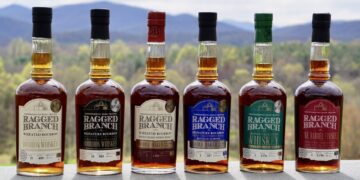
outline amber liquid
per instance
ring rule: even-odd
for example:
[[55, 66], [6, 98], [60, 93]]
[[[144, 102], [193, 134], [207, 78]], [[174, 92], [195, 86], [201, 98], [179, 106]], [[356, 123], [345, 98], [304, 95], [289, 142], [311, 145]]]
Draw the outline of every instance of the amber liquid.
[[[253, 75], [254, 81], [248, 83], [241, 88], [239, 95], [239, 106], [240, 142], [240, 166], [241, 170], [245, 171], [262, 173], [266, 173], [279, 172], [283, 171], [284, 163], [284, 144], [282, 144], [282, 159], [269, 162], [262, 161], [258, 161], [250, 159], [245, 158], [243, 154], [244, 143], [244, 138], [245, 138], [243, 129], [247, 126], [244, 122], [246, 117], [244, 116], [245, 112], [245, 107], [250, 105], [255, 102], [259, 100], [267, 100], [276, 101], [280, 100], [282, 104], [283, 110], [283, 118], [284, 122], [282, 131], [285, 132], [286, 99], [286, 95], [283, 88], [278, 84], [271, 79], [273, 78], [272, 71], [272, 64], [255, 64], [255, 70]], [[284, 133], [282, 136], [284, 143]]]
[[[16, 151], [17, 169], [17, 173], [21, 175], [34, 176], [47, 176], [60, 175], [63, 173], [64, 161], [65, 134], [66, 120], [66, 106], [67, 98], [66, 92], [63, 86], [58, 82], [51, 78], [52, 74], [51, 69], [51, 54], [47, 53], [35, 53], [32, 55], [33, 69], [32, 74], [32, 78], [23, 83], [17, 88], [16, 95]], [[60, 100], [62, 107], [62, 117], [61, 121], [62, 125], [61, 134], [61, 161], [59, 162], [48, 164], [40, 164], [24, 163], [19, 161], [19, 106], [23, 106], [29, 101], [33, 99], [37, 99], [40, 98], [51, 100], [57, 99]]]
[[341, 108], [340, 121], [339, 144], [341, 144], [341, 130], [343, 99], [343, 95], [340, 89], [334, 84], [328, 81], [330, 77], [329, 72], [329, 65], [327, 60], [322, 61], [320, 60], [312, 60], [310, 63], [310, 72], [309, 79], [311, 80], [303, 84], [298, 88], [295, 94], [295, 142], [296, 146], [295, 150], [296, 154], [296, 167], [297, 171], [316, 173], [331, 173], [338, 172], [340, 167], [340, 158], [336, 160], [323, 161], [319, 161], [302, 158], [299, 157], [299, 146], [300, 132], [299, 132], [301, 120], [300, 119], [300, 107], [305, 106], [309, 102], [313, 100], [320, 99], [325, 99], [330, 101], [336, 106], [340, 106]]
[[217, 58], [200, 58], [198, 63], [199, 69], [197, 75], [198, 80], [203, 81], [201, 80], [208, 81], [214, 81], [218, 79], [217, 68]]
[[272, 64], [255, 64], [255, 68], [254, 72], [253, 77], [254, 80], [269, 81], [273, 79], [272, 68]]
[[163, 58], [148, 58], [146, 62], [146, 69], [145, 78], [149, 80], [151, 80], [160, 81], [165, 79], [165, 68], [166, 70], [165, 63], [165, 59]]
[[[200, 58], [199, 63], [199, 67], [197, 76], [199, 80], [192, 83], [186, 87], [183, 98], [184, 126], [184, 153], [185, 171], [193, 173], [209, 174], [224, 173], [228, 172], [228, 159], [215, 162], [205, 162], [196, 160], [192, 160], [188, 158], [188, 123], [192, 120], [189, 117], [189, 109], [195, 105], [199, 102], [203, 100], [210, 99], [220, 101], [225, 100], [228, 111], [228, 117], [230, 117], [231, 101], [231, 95], [227, 87], [217, 80], [217, 58]], [[227, 137], [228, 146], [227, 147], [227, 152], [229, 152], [229, 137]], [[230, 127], [226, 130], [229, 132]]]
[[[92, 58], [91, 61], [91, 70], [90, 75], [91, 79], [85, 82], [79, 86], [77, 90], [75, 99], [76, 109], [76, 124], [77, 156], [77, 168], [78, 173], [82, 174], [91, 175], [104, 175], [117, 174], [122, 172], [122, 162], [123, 144], [124, 122], [125, 96], [123, 89], [116, 83], [110, 79], [110, 73], [109, 69], [110, 60], [107, 58]], [[108, 162], [94, 162], [80, 159], [80, 151], [81, 147], [80, 142], [80, 122], [82, 122], [80, 115], [81, 108], [86, 105], [93, 100], [100, 99], [111, 100], [115, 98], [118, 98], [120, 102], [120, 111], [119, 128], [118, 135], [119, 133], [118, 143], [120, 146], [120, 160], [116, 160]]]
[[[147, 58], [147, 66], [145, 76], [145, 80], [139, 83], [134, 86], [131, 95], [131, 147], [132, 167], [132, 171], [136, 173], [151, 174], [162, 174], [173, 173], [175, 172], [176, 162], [177, 136], [178, 113], [179, 107], [179, 93], [175, 86], [169, 82], [165, 80], [165, 58]], [[150, 100], [152, 99], [158, 99], [166, 101], [171, 100], [175, 107], [175, 141], [161, 141], [139, 140], [135, 139], [135, 110], [136, 106], [141, 106], [146, 101]], [[145, 144], [160, 145], [159, 147], [143, 146]]]

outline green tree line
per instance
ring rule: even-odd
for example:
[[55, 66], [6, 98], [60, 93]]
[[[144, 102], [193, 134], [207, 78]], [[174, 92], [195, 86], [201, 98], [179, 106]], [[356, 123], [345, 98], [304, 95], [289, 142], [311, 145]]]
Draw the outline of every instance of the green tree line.
[[[16, 146], [15, 135], [15, 90], [18, 85], [30, 77], [31, 65], [31, 43], [21, 39], [15, 39], [7, 45], [0, 48], [0, 164], [10, 164], [15, 162], [15, 150]], [[332, 80], [341, 87], [345, 95], [342, 132], [342, 150], [341, 154], [343, 159], [360, 159], [360, 146], [357, 141], [357, 137], [360, 137], [360, 131], [356, 131], [360, 126], [357, 114], [359, 111], [360, 97], [357, 89], [360, 89], [360, 42], [342, 43], [333, 41], [330, 54]], [[67, 89], [68, 95], [67, 123], [66, 132], [66, 163], [74, 163], [76, 158], [75, 147], [75, 127], [74, 94], [77, 86], [88, 78], [89, 66], [89, 44], [59, 44], [54, 42], [53, 70], [55, 79], [63, 83]], [[274, 44], [274, 71], [275, 79], [285, 87], [288, 98], [286, 121], [285, 142], [286, 146], [285, 155], [286, 159], [294, 159], [294, 92], [297, 86], [307, 80], [309, 61], [310, 43], [289, 42], [285, 43]], [[245, 46], [220, 45], [218, 51], [218, 61], [219, 79], [231, 89], [232, 97], [230, 144], [230, 160], [239, 160], [239, 127], [238, 96], [239, 88], [252, 79], [253, 57], [253, 47], [249, 45]], [[144, 78], [146, 55], [146, 44], [127, 44], [119, 40], [111, 44], [112, 78], [123, 86], [126, 92], [125, 119], [125, 137], [130, 137], [130, 122], [129, 97], [132, 86]], [[197, 45], [191, 44], [180, 45], [176, 44], [167, 45], [166, 61], [167, 69], [167, 79], [175, 84], [181, 93], [188, 83], [194, 81], [197, 70]], [[182, 106], [180, 106], [178, 140], [178, 160], [183, 160], [183, 127]], [[124, 162], [130, 162], [130, 139], [125, 138], [124, 150]]]

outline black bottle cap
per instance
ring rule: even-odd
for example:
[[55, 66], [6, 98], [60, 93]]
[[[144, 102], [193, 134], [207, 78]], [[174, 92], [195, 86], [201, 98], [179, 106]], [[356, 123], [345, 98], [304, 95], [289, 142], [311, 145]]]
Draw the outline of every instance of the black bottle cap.
[[331, 14], [329, 13], [322, 13], [316, 14], [317, 13], [313, 14], [312, 27], [313, 28], [312, 35], [312, 42], [330, 42], [330, 30], [331, 18]]
[[92, 9], [91, 12], [91, 38], [94, 39], [109, 39], [109, 21], [110, 11], [106, 9]]
[[215, 41], [217, 40], [216, 31], [217, 17], [217, 13], [213, 12], [201, 12], [198, 14], [199, 28], [199, 41]]
[[32, 10], [32, 16], [33, 28], [33, 32], [32, 36], [34, 37], [47, 38], [51, 38], [51, 32], [52, 12], [52, 8], [44, 7], [33, 7]]

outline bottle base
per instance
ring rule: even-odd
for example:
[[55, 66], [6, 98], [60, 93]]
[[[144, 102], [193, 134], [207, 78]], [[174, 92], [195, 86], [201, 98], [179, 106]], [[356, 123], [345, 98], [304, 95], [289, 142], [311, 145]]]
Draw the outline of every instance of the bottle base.
[[146, 168], [132, 167], [132, 170], [130, 170], [134, 173], [141, 174], [151, 174], [155, 175], [162, 174], [169, 174], [174, 173], [176, 172], [176, 168], [175, 167], [171, 168]]
[[39, 168], [24, 168], [17, 171], [17, 173], [18, 175], [23, 176], [42, 177], [57, 176], [59, 176], [63, 174], [63, 169], [55, 168], [45, 168], [47, 169]]
[[77, 173], [82, 175], [97, 176], [101, 176], [121, 174], [122, 173], [122, 169], [118, 167], [105, 167], [95, 166], [91, 166], [89, 167], [82, 167], [78, 168]]
[[339, 168], [337, 168], [326, 166], [312, 166], [310, 167], [298, 167], [297, 166], [296, 171], [305, 173], [322, 174], [330, 174], [339, 173]]
[[283, 166], [281, 165], [265, 164], [260, 163], [260, 164], [242, 165], [240, 165], [240, 170], [245, 172], [258, 173], [264, 173], [262, 174], [271, 173], [278, 173], [283, 172]]
[[83, 175], [96, 176], [101, 176], [112, 175], [121, 174], [121, 171], [85, 171], [83, 172], [79, 172], [77, 173]]
[[199, 174], [221, 174], [229, 172], [227, 166], [215, 165], [186, 165], [185, 168], [185, 172]]

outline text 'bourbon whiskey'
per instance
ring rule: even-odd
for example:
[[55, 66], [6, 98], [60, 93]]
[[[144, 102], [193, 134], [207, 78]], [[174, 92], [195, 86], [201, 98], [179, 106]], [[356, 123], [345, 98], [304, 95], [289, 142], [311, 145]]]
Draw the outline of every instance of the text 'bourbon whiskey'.
[[255, 26], [256, 32], [254, 52], [254, 65], [253, 80], [244, 85], [239, 92], [240, 134], [240, 166], [241, 170], [245, 171], [265, 173], [270, 172], [279, 172], [283, 171], [284, 160], [284, 137], [286, 110], [286, 96], [284, 88], [279, 84], [273, 80], [272, 65], [273, 60], [272, 51], [272, 14], [255, 14]]
[[298, 87], [295, 93], [295, 117], [296, 169], [299, 171], [317, 173], [331, 173], [338, 172], [340, 167], [340, 148], [343, 100], [343, 94], [340, 88], [330, 81], [329, 67], [330, 25], [331, 18], [330, 14], [314, 14], [312, 25], [313, 29], [310, 60], [310, 69], [309, 80]]
[[217, 65], [216, 23], [217, 21], [217, 13], [199, 13], [199, 42], [200, 40], [197, 80], [189, 85], [185, 88], [183, 97], [184, 137], [184, 151], [185, 171], [189, 172], [206, 174], [223, 173], [228, 172], [229, 138], [229, 131], [231, 95], [229, 89], [218, 80]]
[[32, 65], [31, 78], [20, 85], [16, 91], [16, 139], [17, 171], [19, 175], [38, 176], [46, 176], [59, 175], [63, 173], [64, 161], [65, 130], [66, 112], [66, 91], [62, 84], [52, 78], [52, 48], [51, 31], [52, 9], [43, 7], [35, 7], [32, 9], [33, 21], [32, 55]]
[[109, 10], [103, 9], [93, 9], [91, 12], [91, 42], [90, 73], [90, 78], [77, 88], [75, 100], [76, 106], [76, 126], [77, 154], [77, 170], [79, 174], [96, 175], [105, 175], [121, 173], [122, 169], [123, 140], [124, 110], [124, 102], [125, 96], [122, 87], [111, 79], [110, 68], [110, 52], [109, 29]]
[[132, 128], [131, 138], [132, 172], [146, 174], [160, 174], [175, 173], [176, 164], [177, 132], [179, 102], [179, 96], [177, 88], [170, 82], [165, 79], [165, 13], [161, 12], [149, 12], [148, 17], [148, 44], [146, 66], [145, 79], [134, 86], [131, 93], [131, 130]]

